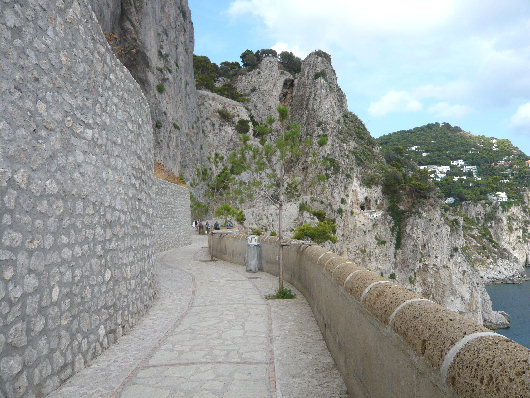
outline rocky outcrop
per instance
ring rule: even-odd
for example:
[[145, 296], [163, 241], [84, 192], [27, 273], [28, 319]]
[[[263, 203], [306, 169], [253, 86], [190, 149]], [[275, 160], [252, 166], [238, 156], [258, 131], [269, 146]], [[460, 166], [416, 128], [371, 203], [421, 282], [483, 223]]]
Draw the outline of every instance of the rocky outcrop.
[[280, 69], [278, 61], [272, 57], [265, 57], [255, 69], [251, 71], [244, 70], [241, 74], [234, 79], [233, 83], [239, 92], [249, 99], [247, 106], [250, 112], [257, 121], [264, 123], [267, 118], [271, 116], [275, 118], [277, 114], [276, 109], [279, 104], [281, 95], [284, 85], [293, 80], [293, 76], [289, 73]]
[[[459, 207], [464, 215], [463, 222], [465, 227], [466, 251], [468, 259], [479, 272], [485, 283], [514, 282], [521, 282], [524, 278], [524, 266], [528, 264], [528, 259], [530, 251], [530, 235], [528, 231], [530, 224], [530, 216], [527, 205], [509, 205], [504, 208], [498, 203], [485, 202], [481, 203], [466, 202]], [[528, 200], [528, 193], [525, 199]]]
[[120, 60], [127, 68], [141, 87], [149, 102], [154, 133], [153, 141], [155, 158], [176, 174], [195, 169], [201, 139], [193, 70], [193, 49], [194, 45], [193, 26], [187, 0], [89, 0], [107, 40]]
[[[285, 206], [283, 233], [288, 236], [297, 225], [306, 222], [316, 222], [316, 218], [303, 209], [321, 210], [336, 222], [338, 242], [324, 244], [329, 248], [352, 259], [355, 263], [369, 268], [387, 277], [394, 278], [403, 285], [479, 323], [495, 326], [505, 325], [507, 321], [503, 315], [493, 311], [480, 273], [466, 257], [466, 239], [461, 215], [456, 229], [442, 209], [441, 202], [435, 199], [422, 204], [421, 208], [409, 209], [402, 226], [401, 243], [396, 243], [395, 222], [387, 211], [388, 204], [379, 185], [371, 182], [377, 168], [383, 161], [378, 149], [361, 121], [348, 111], [345, 97], [337, 82], [336, 75], [325, 53], [318, 51], [309, 55], [302, 63], [301, 72], [295, 75], [282, 71], [277, 61], [272, 58], [265, 58], [256, 69], [242, 74], [235, 79], [236, 88], [250, 99], [244, 106], [211, 94], [200, 94], [201, 118], [208, 148], [226, 159], [242, 145], [233, 126], [235, 119], [228, 123], [219, 120], [219, 109], [230, 107], [232, 113], [246, 119], [245, 107], [249, 118], [262, 122], [269, 116], [276, 116], [275, 108], [280, 102], [289, 106], [291, 119], [301, 125], [303, 135], [312, 139], [312, 155], [297, 164], [297, 174], [304, 177], [300, 180], [300, 197]], [[258, 228], [266, 234], [277, 230], [277, 209], [258, 192], [239, 201], [247, 218], [244, 224], [248, 232]], [[247, 171], [235, 176], [234, 184], [248, 184], [253, 178]], [[250, 143], [257, 146], [257, 140], [250, 131]], [[220, 171], [212, 167], [212, 176]], [[199, 193], [200, 182], [195, 189]]]

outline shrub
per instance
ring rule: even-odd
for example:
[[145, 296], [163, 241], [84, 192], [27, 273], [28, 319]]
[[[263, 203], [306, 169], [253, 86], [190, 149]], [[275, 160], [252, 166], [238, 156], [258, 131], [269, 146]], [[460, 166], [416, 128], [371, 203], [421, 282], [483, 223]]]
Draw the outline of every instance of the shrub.
[[228, 122], [232, 121], [233, 115], [229, 113], [226, 109], [222, 108], [217, 111], [221, 119]]
[[238, 92], [235, 86], [231, 83], [224, 83], [222, 86], [218, 87], [214, 87], [210, 90], [215, 93], [230, 99], [240, 102], [247, 102], [248, 98], [244, 97], [241, 93]]
[[284, 51], [280, 53], [279, 58], [280, 62], [285, 69], [287, 71], [292, 74], [299, 73], [301, 69], [301, 59], [297, 57], [291, 52]]
[[324, 146], [328, 143], [328, 139], [327, 135], [324, 135], [320, 136], [317, 142], [320, 147]]
[[235, 127], [236, 131], [240, 134], [245, 134], [249, 132], [250, 130], [250, 124], [249, 126], [250, 120], [244, 119], [239, 119]]
[[331, 56], [327, 53], [321, 50], [316, 50], [315, 53], [318, 56], [325, 59], [331, 64]]
[[155, 124], [155, 128], [159, 129], [162, 128], [162, 122], [160, 120], [156, 120]]
[[315, 73], [314, 76], [314, 80], [316, 80], [320, 78], [323, 78], [325, 81], [326, 79], [325, 71], [323, 70], [320, 71]]
[[292, 299], [296, 297], [296, 296], [291, 290], [287, 288], [282, 288], [284, 289], [278, 289], [276, 293], [273, 295], [269, 295], [265, 297], [268, 299]]
[[236, 220], [237, 222], [242, 224], [245, 220], [246, 222], [246, 217], [243, 211], [244, 210], [240, 210], [237, 214], [236, 216]]
[[225, 225], [228, 219], [228, 218], [233, 217], [238, 215], [238, 211], [233, 207], [229, 204], [225, 203], [216, 208], [214, 213], [216, 217], [220, 217], [225, 219]]
[[159, 93], [161, 93], [165, 92], [165, 87], [162, 83], [158, 83], [160, 84], [157, 84], [156, 88]]
[[396, 275], [395, 273], [391, 273], [389, 276], [389, 279], [395, 280], [396, 279]]
[[262, 234], [262, 233], [261, 229], [254, 229], [251, 231], [251, 235], [261, 236]]
[[277, 236], [277, 235], [276, 231], [271, 231], [270, 234], [270, 236]]
[[319, 221], [315, 227], [310, 224], [304, 224], [296, 228], [293, 235], [293, 239], [305, 240], [306, 237], [308, 237], [313, 241], [318, 244], [325, 243], [323, 242], [330, 241], [336, 244], [337, 239], [334, 233], [336, 229], [335, 223], [330, 220], [323, 221]]

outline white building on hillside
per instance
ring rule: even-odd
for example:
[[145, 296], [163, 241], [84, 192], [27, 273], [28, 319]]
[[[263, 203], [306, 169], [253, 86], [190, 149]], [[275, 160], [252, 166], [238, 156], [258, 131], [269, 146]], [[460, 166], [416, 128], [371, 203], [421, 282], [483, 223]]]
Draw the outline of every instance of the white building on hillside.
[[465, 173], [471, 171], [474, 177], [476, 178], [477, 174], [477, 166], [463, 166], [463, 172]]
[[451, 160], [451, 165], [458, 166], [456, 167], [461, 167], [465, 165], [465, 161], [461, 159], [458, 160], [452, 161]]
[[488, 197], [491, 200], [499, 202], [507, 202], [508, 200], [507, 194], [504, 192], [497, 192], [494, 194], [489, 194]]

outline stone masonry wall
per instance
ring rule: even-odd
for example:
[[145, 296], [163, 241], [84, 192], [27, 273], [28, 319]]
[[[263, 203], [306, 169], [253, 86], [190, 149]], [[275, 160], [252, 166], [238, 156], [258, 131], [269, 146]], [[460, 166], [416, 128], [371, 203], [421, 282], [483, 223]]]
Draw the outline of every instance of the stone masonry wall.
[[[2, 0], [0, 6], [0, 397], [39, 397], [45, 395], [87, 364], [104, 349], [135, 324], [157, 295], [153, 271], [157, 222], [152, 215], [171, 202], [175, 204], [174, 213], [186, 210], [186, 195], [184, 188], [163, 187], [153, 178], [152, 124], [148, 104], [139, 86], [111, 51], [95, 18], [85, 0]], [[174, 233], [173, 242], [185, 243], [185, 232]], [[189, 227], [189, 214], [175, 218]], [[172, 195], [157, 200], [156, 195]]]
[[156, 252], [164, 251], [176, 247], [191, 244], [191, 235], [190, 194], [187, 188], [164, 181], [155, 178], [153, 190], [154, 197], [153, 208], [153, 223], [155, 234], [155, 248]]

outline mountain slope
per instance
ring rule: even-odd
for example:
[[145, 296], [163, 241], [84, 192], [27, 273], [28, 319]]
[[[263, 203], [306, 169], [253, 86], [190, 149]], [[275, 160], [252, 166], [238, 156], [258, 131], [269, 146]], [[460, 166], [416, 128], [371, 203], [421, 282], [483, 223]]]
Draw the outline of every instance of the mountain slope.
[[453, 197], [457, 202], [486, 200], [498, 192], [504, 192], [509, 201], [522, 202], [524, 191], [530, 187], [530, 168], [524, 163], [529, 157], [505, 139], [497, 139], [474, 135], [464, 131], [459, 127], [444, 123], [433, 123], [409, 130], [399, 131], [380, 137], [376, 140], [384, 151], [391, 151], [400, 150], [413, 161], [430, 172], [434, 181], [446, 198]]

